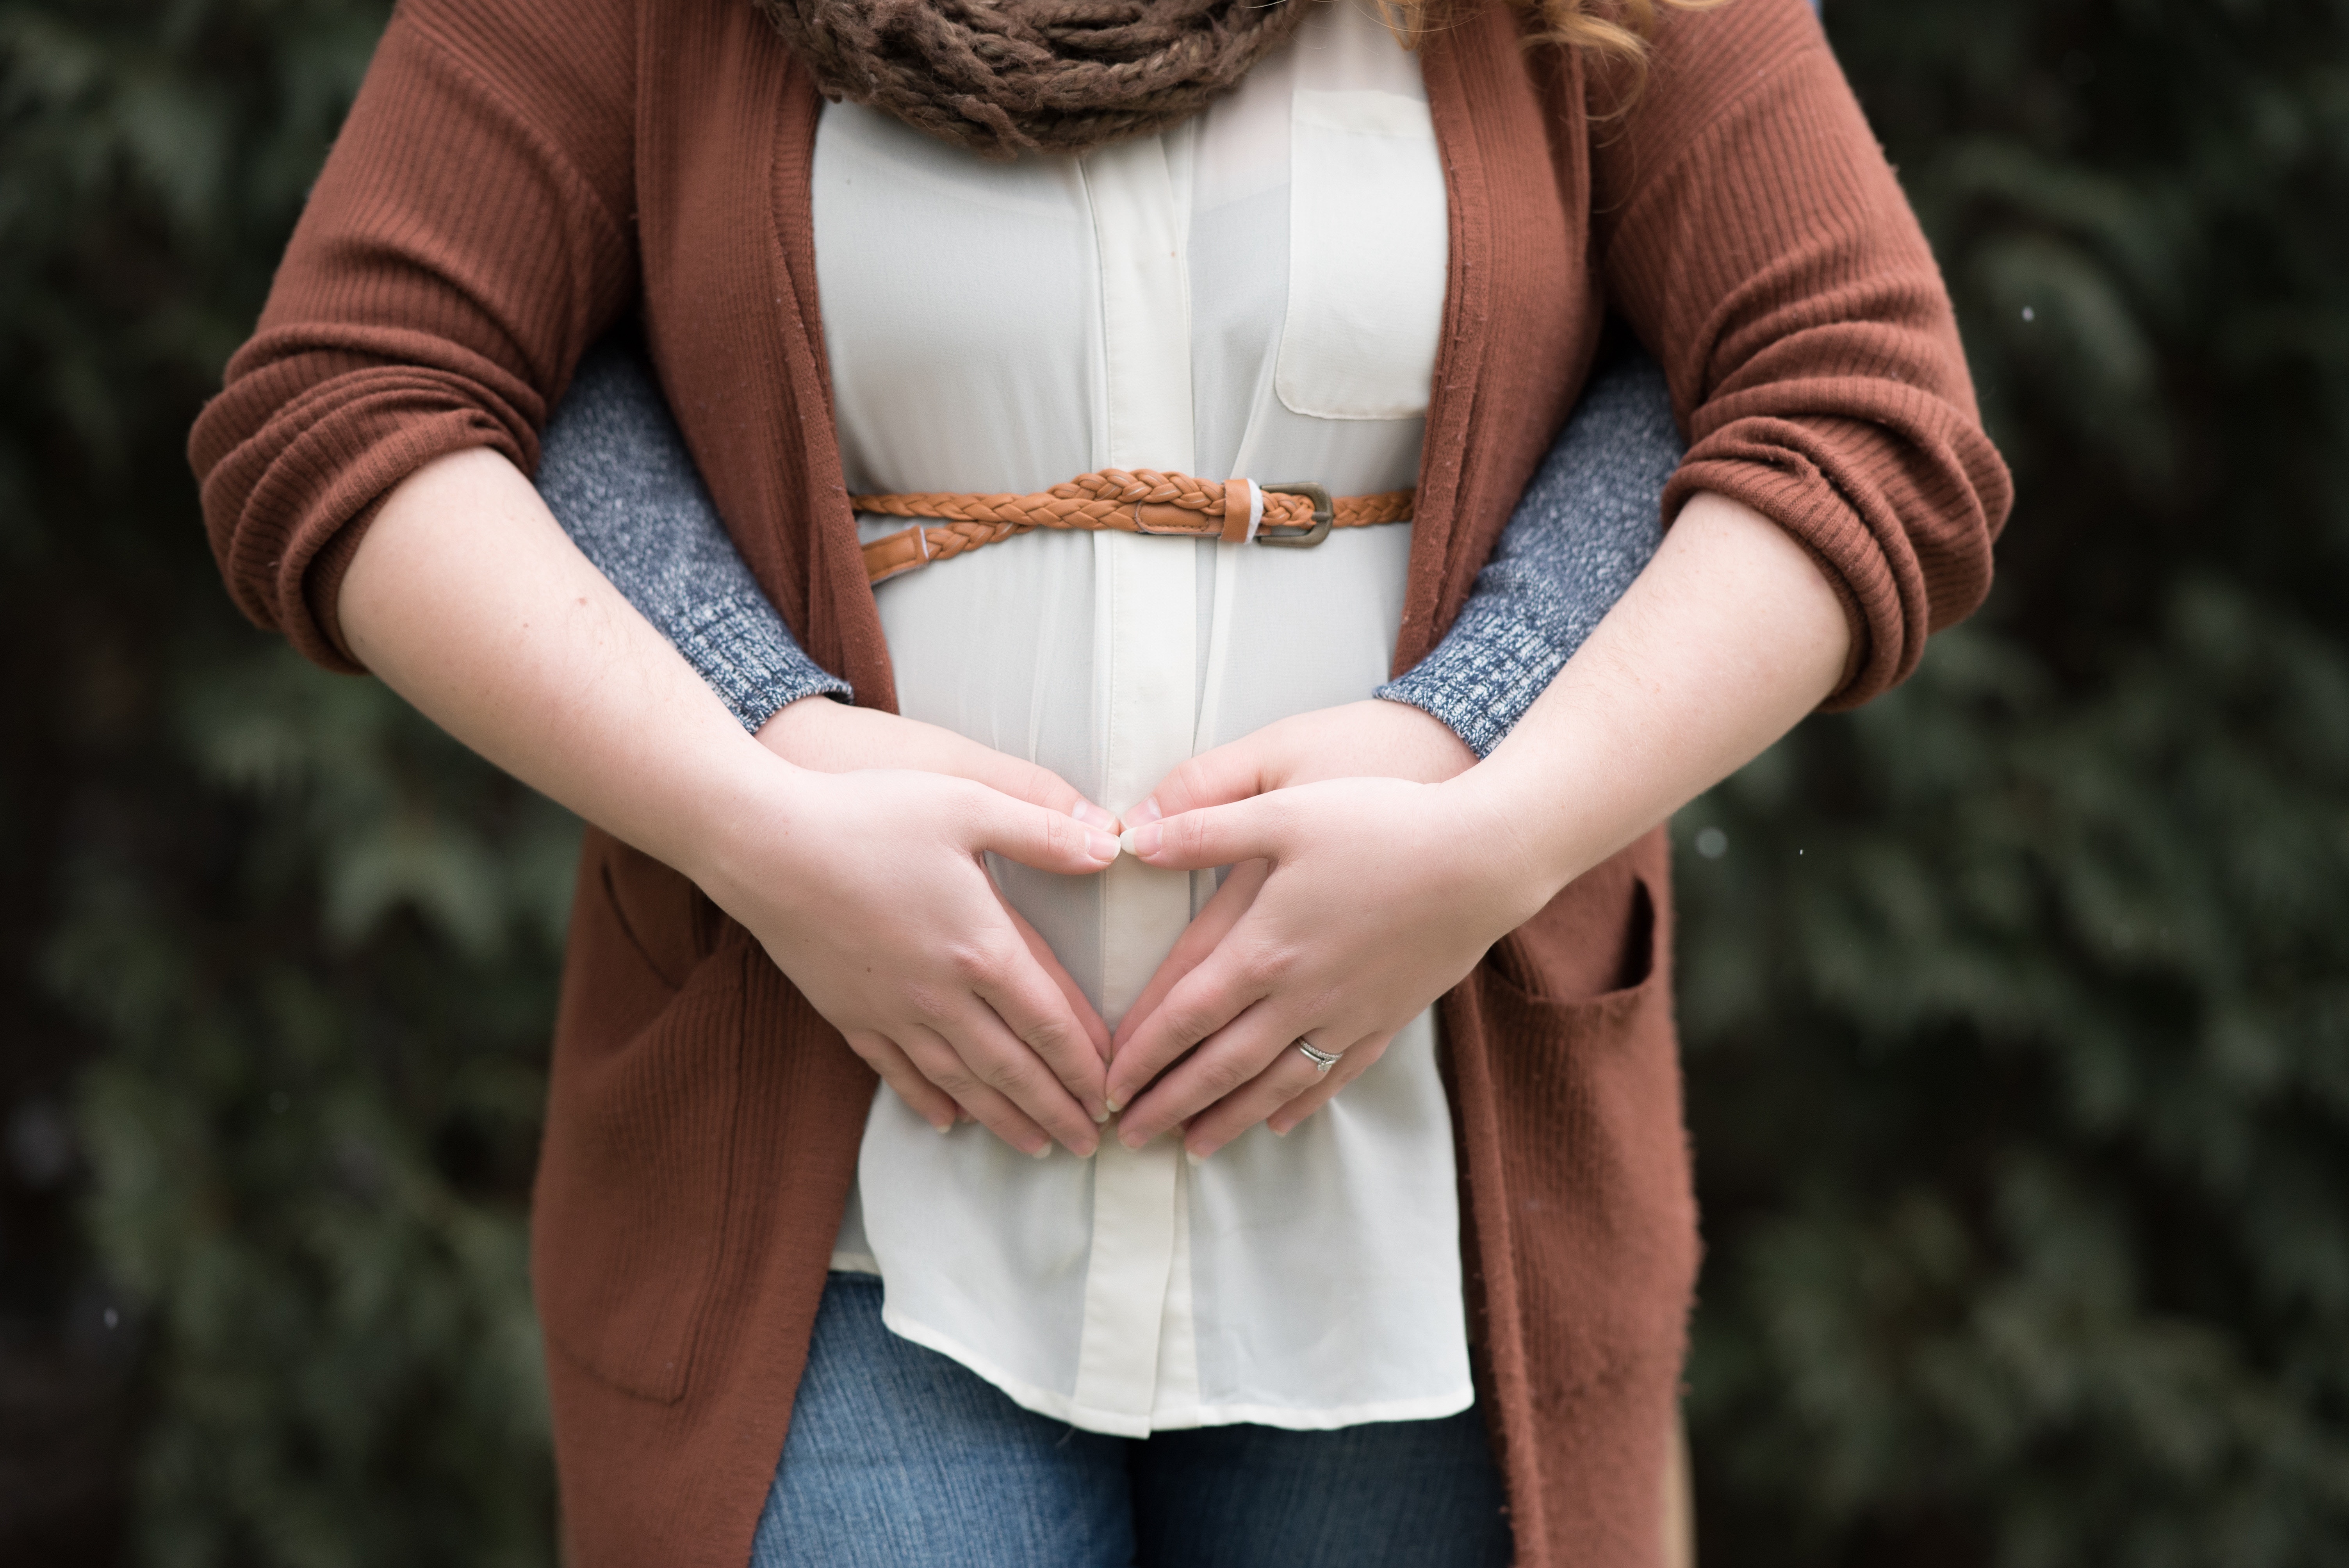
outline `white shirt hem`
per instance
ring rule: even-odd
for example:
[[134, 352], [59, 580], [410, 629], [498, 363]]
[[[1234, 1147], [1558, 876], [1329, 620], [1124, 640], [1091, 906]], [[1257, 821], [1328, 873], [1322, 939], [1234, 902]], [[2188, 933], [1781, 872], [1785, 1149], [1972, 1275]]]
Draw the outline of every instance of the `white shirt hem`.
[[1332, 1430], [1372, 1422], [1435, 1419], [1455, 1415], [1474, 1406], [1473, 1382], [1437, 1395], [1332, 1407], [1301, 1408], [1259, 1404], [1206, 1404], [1136, 1418], [1129, 1413], [1083, 1408], [1071, 1397], [1024, 1381], [945, 1335], [913, 1321], [885, 1302], [883, 1324], [898, 1336], [949, 1357], [1001, 1391], [1020, 1408], [1088, 1431], [1125, 1438], [1146, 1438], [1154, 1432], [1248, 1423], [1298, 1431]]

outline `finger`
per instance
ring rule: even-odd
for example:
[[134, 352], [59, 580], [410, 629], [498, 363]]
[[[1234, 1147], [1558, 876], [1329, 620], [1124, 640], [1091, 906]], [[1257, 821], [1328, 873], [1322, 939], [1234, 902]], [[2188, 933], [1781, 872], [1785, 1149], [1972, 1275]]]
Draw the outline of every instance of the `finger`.
[[870, 1031], [858, 1031], [845, 1036], [852, 1048], [874, 1069], [900, 1099], [941, 1134], [949, 1130], [963, 1115], [953, 1099], [926, 1078], [898, 1046], [885, 1037]]
[[1117, 1031], [1120, 1044], [1132, 1038], [1174, 986], [1207, 957], [1253, 903], [1269, 870], [1268, 862], [1250, 860], [1233, 867], [1206, 903], [1185, 928], [1174, 946], [1123, 1018]]
[[1112, 1037], [1104, 1021], [1046, 941], [997, 890], [999, 900], [1030, 954], [1061, 995], [1101, 1059], [1105, 1063], [1112, 1054]]
[[1085, 825], [1071, 815], [1041, 808], [983, 787], [972, 786], [958, 805], [963, 814], [960, 837], [973, 853], [988, 850], [1035, 869], [1071, 875], [1093, 874], [1104, 869], [1120, 852], [1119, 839], [1107, 831]]
[[1268, 1124], [1276, 1134], [1285, 1135], [1329, 1103], [1342, 1088], [1366, 1072], [1383, 1053], [1393, 1037], [1390, 1034], [1370, 1037], [1345, 1050], [1337, 1065], [1282, 1107], [1267, 1116]]
[[1168, 1069], [1118, 1118], [1119, 1137], [1130, 1147], [1139, 1148], [1161, 1133], [1188, 1120], [1236, 1091], [1274, 1065], [1275, 1058], [1311, 1024], [1273, 1002], [1260, 1002], [1202, 1041], [1195, 1049]]
[[[1020, 934], [1015, 914], [1008, 930], [968, 931], [942, 941], [957, 986], [942, 991], [926, 986], [908, 993], [924, 1025], [978, 1051], [969, 1063], [988, 1068], [989, 1081], [1080, 1153], [1089, 1153], [1097, 1140], [1092, 1128], [1106, 1119], [1104, 1057], [1064, 993], [1033, 956], [1041, 937]], [[990, 881], [998, 911], [1012, 913]], [[1079, 992], [1078, 1005], [1091, 1011]]]
[[[998, 1067], [1024, 1085], [1032, 1078], [1053, 1089], [1014, 1090], [1009, 1080], [992, 1080], [1049, 1128], [1065, 1102], [1090, 1125], [1106, 1120], [1106, 1065], [1096, 1037], [1086, 1029], [1076, 1008], [1092, 1012], [1080, 991], [1075, 1005], [1035, 958], [1025, 935], [1019, 944], [995, 948], [976, 944], [961, 956], [961, 972], [977, 1001], [965, 1023], [978, 1031], [991, 1061], [1007, 1054], [1016, 1059]], [[930, 1024], [952, 1035], [952, 1025], [933, 1017]]]
[[1244, 799], [1281, 786], [1279, 763], [1282, 759], [1266, 730], [1261, 730], [1185, 760], [1165, 776], [1143, 800], [1125, 811], [1124, 825], [1131, 829], [1188, 811]]
[[1003, 753], [943, 727], [895, 715], [852, 707], [818, 696], [803, 698], [777, 711], [757, 733], [761, 743], [801, 766], [834, 773], [874, 768], [899, 768], [960, 777], [1044, 808], [1073, 816], [1089, 826], [1115, 832], [1118, 820], [1046, 769]]
[[945, 1037], [921, 1025], [899, 1026], [895, 1041], [926, 1080], [952, 1098], [967, 1117], [1022, 1152], [1040, 1159], [1050, 1153], [1053, 1140], [1002, 1093], [982, 1081]]
[[[1016, 1032], [983, 995], [958, 1016], [931, 1022], [981, 1081], [1009, 1099], [1019, 1109], [1074, 1153], [1088, 1158], [1098, 1146], [1100, 1133], [1095, 1113], [1101, 1111], [1102, 1063], [1062, 1006], [1057, 1022], [1029, 1021], [1026, 1028]], [[1092, 1079], [1072, 1092], [1058, 1075], [1071, 1069], [1088, 1069]]]
[[[1139, 1102], [1149, 1098], [1150, 1087], [1185, 1054], [1224, 1029], [1266, 996], [1269, 983], [1250, 974], [1227, 944], [1216, 948], [1171, 985], [1164, 997], [1113, 1052], [1104, 1090], [1123, 1130], [1134, 1124], [1128, 1119]], [[1153, 1124], [1149, 1136], [1154, 1136], [1166, 1123]], [[1143, 1140], [1128, 1138], [1134, 1147]]]
[[1278, 861], [1288, 847], [1294, 810], [1289, 797], [1276, 793], [1190, 811], [1127, 830], [1122, 847], [1147, 863], [1162, 869], [1205, 869], [1259, 858]]
[[[1358, 1052], [1366, 1052], [1373, 1060], [1385, 1041], [1360, 1042], [1339, 1054], [1339, 1062], [1325, 1070], [1292, 1042], [1258, 1076], [1194, 1118], [1185, 1134], [1185, 1150], [1193, 1158], [1204, 1160], [1258, 1122], [1285, 1113], [1297, 1100], [1309, 1095], [1326, 1099], [1325, 1089], [1340, 1070], [1351, 1066], [1355, 1074], [1367, 1068], [1368, 1060], [1353, 1065]], [[1309, 1042], [1326, 1051], [1329, 1046], [1308, 1036]]]
[[942, 728], [932, 729], [936, 752], [926, 765], [929, 769], [978, 782], [1018, 800], [1072, 818], [1090, 828], [1114, 833], [1121, 823], [1112, 813], [1087, 799], [1050, 770]]

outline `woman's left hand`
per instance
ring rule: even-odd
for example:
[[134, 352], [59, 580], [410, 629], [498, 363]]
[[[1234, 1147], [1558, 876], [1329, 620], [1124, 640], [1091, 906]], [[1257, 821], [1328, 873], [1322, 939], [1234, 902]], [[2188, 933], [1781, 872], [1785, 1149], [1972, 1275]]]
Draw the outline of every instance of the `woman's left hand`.
[[[1129, 846], [1143, 862], [1170, 870], [1235, 866], [1117, 1031], [1107, 1085], [1123, 1140], [1134, 1147], [1186, 1120], [1185, 1148], [1202, 1158], [1268, 1117], [1284, 1132], [1375, 1061], [1393, 1035], [1468, 972], [1495, 941], [1531, 915], [1554, 892], [1533, 878], [1511, 822], [1466, 779], [1329, 776], [1330, 770], [1453, 779], [1475, 759], [1441, 723], [1411, 708], [1375, 701], [1288, 720], [1186, 763], [1133, 814]], [[1295, 1045], [1300, 1038], [1343, 1059], [1325, 1075]]]

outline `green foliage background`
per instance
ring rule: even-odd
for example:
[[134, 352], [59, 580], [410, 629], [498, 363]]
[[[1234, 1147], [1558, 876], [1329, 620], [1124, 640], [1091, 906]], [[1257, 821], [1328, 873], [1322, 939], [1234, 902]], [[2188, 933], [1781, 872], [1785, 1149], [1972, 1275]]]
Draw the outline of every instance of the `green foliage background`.
[[[2349, 4], [2332, 0], [1837, 0], [1829, 29], [1934, 236], [2021, 498], [1990, 610], [1939, 642], [1915, 683], [1860, 715], [1814, 722], [1682, 819], [1682, 998], [1710, 1255], [1690, 1381], [1704, 1558], [1713, 1563], [2276, 1565], [2349, 1563]], [[317, 675], [237, 620], [216, 586], [180, 448], [191, 414], [240, 337], [386, 13], [380, 0], [14, 0], [0, 8], [0, 1557], [15, 1562], [275, 1566], [551, 1562], [546, 1425], [523, 1268], [526, 1194], [574, 829], [556, 810], [492, 776], [369, 684]]]

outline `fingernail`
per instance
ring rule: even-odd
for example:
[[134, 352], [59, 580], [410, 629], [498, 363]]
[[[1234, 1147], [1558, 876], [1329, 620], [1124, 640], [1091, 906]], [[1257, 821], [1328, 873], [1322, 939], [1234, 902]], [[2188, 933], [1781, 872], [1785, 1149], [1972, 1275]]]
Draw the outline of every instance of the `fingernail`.
[[1030, 1151], [1031, 1157], [1039, 1161], [1048, 1160], [1051, 1152], [1053, 1144], [1048, 1140], [1043, 1145]]
[[956, 1122], [956, 1119], [950, 1119], [945, 1121], [933, 1123], [934, 1130], [943, 1136], [950, 1132]]
[[1093, 1113], [1092, 1119], [1098, 1125], [1107, 1123], [1112, 1111], [1105, 1109]]
[[1072, 817], [1090, 827], [1104, 830], [1112, 829], [1116, 825], [1116, 819], [1101, 807], [1081, 798], [1070, 808]]
[[1129, 828], [1120, 841], [1125, 852], [1141, 857], [1146, 857], [1158, 851], [1163, 842], [1163, 826], [1152, 821], [1140, 827]]
[[1118, 837], [1101, 830], [1088, 830], [1088, 851], [1093, 858], [1105, 863], [1115, 860], [1121, 851], [1122, 842]]
[[1129, 827], [1137, 827], [1160, 820], [1163, 815], [1161, 809], [1153, 796], [1137, 804], [1128, 812], [1126, 820]]
[[1286, 1136], [1290, 1127], [1276, 1123], [1268, 1122], [1268, 1125], [1272, 1132], [1277, 1136]]
[[1185, 1151], [1186, 1161], [1194, 1169], [1201, 1167], [1213, 1150], [1209, 1150], [1206, 1155], [1190, 1150], [1186, 1148]]

